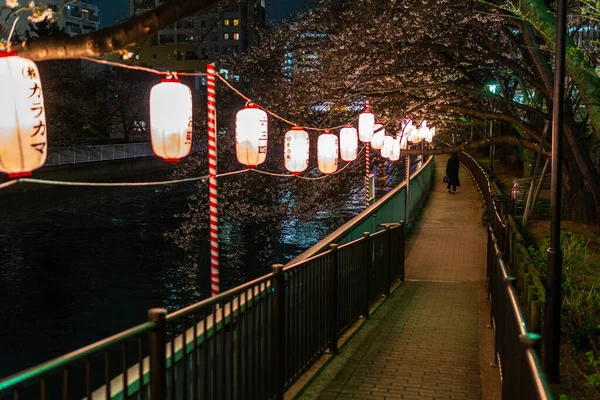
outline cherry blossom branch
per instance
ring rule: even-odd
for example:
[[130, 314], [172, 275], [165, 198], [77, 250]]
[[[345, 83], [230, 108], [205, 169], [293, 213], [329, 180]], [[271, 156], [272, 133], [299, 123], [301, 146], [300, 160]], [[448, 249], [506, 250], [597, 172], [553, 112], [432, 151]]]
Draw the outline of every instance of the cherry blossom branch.
[[[536, 151], [540, 151], [540, 145], [538, 144], [522, 138], [507, 136], [501, 136], [497, 137], [491, 138], [488, 137], [451, 146], [441, 147], [436, 147], [432, 149], [408, 149], [400, 151], [404, 155], [437, 155], [481, 148], [493, 145], [503, 144], [518, 147], [522, 147]], [[542, 148], [542, 153], [547, 156], [551, 154], [546, 147]]]

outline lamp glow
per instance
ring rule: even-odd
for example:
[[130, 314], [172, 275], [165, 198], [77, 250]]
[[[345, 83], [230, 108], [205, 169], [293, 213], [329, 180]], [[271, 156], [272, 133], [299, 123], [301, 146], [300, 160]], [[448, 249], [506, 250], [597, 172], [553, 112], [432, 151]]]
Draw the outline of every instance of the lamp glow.
[[310, 142], [308, 133], [299, 127], [294, 127], [286, 133], [284, 144], [284, 162], [287, 170], [294, 174], [298, 174], [307, 169], [309, 160], [309, 154]]
[[190, 153], [192, 141], [192, 99], [191, 90], [185, 85], [181, 84], [180, 80], [176, 78], [161, 79], [161, 82], [153, 87], [150, 94], [150, 116], [151, 138], [154, 153], [168, 162], [176, 162]]
[[371, 147], [374, 149], [378, 150], [382, 148], [384, 143], [385, 131], [385, 129], [381, 123], [375, 123], [374, 128], [374, 132], [371, 141]]
[[239, 162], [249, 167], [255, 167], [265, 161], [267, 153], [268, 135], [268, 121], [266, 112], [260, 109], [256, 104], [248, 102], [245, 107], [236, 114], [236, 154]]
[[340, 144], [340, 157], [345, 161], [352, 161], [357, 158], [358, 148], [358, 135], [356, 129], [350, 125], [347, 125], [340, 130], [340, 136], [339, 140]]
[[383, 141], [383, 145], [381, 149], [381, 156], [388, 159], [392, 156], [394, 139], [392, 136], [386, 135], [385, 136]]
[[358, 123], [358, 127], [359, 139], [363, 142], [370, 142], [372, 138], [374, 129], [375, 119], [374, 114], [370, 110], [369, 105], [367, 102], [365, 111], [359, 115]]
[[17, 178], [31, 175], [31, 171], [40, 167], [45, 163], [47, 155], [47, 138], [45, 112], [41, 81], [37, 67], [33, 61], [18, 56], [17, 52], [0, 52], [0, 87], [2, 91], [0, 98], [0, 171], [8, 174], [10, 178]]
[[325, 174], [329, 174], [335, 172], [338, 166], [338, 157], [339, 149], [337, 136], [329, 131], [327, 131], [320, 135], [318, 139], [317, 153], [318, 163], [318, 167], [321, 172]]

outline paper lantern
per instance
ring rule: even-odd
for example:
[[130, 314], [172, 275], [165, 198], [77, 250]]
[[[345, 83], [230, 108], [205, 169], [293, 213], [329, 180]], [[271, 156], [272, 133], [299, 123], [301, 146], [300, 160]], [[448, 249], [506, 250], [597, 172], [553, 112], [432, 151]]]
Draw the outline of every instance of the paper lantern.
[[401, 141], [399, 143], [400, 149], [407, 149], [408, 147], [408, 139], [409, 135], [406, 133], [405, 133], [400, 137], [397, 138]]
[[370, 142], [372, 138], [374, 129], [375, 119], [374, 114], [370, 110], [369, 105], [367, 102], [365, 111], [359, 115], [358, 124], [358, 129], [359, 139], [363, 142]]
[[307, 169], [309, 160], [309, 152], [310, 142], [308, 133], [301, 128], [295, 127], [286, 133], [284, 143], [284, 154], [285, 166], [287, 170], [294, 174], [298, 174]]
[[150, 95], [150, 116], [151, 138], [154, 153], [168, 162], [176, 162], [190, 153], [192, 141], [192, 97], [190, 88], [182, 83], [176, 77], [168, 77], [152, 88]]
[[347, 125], [340, 130], [340, 136], [339, 140], [340, 144], [340, 154], [341, 158], [345, 161], [353, 161], [357, 158], [358, 148], [358, 135], [356, 129], [350, 125]]
[[329, 174], [335, 172], [338, 166], [338, 157], [339, 149], [337, 136], [329, 131], [327, 131], [319, 136], [317, 149], [318, 167], [321, 172], [325, 174]]
[[266, 112], [260, 109], [256, 104], [248, 102], [245, 107], [236, 114], [236, 153], [239, 162], [251, 168], [255, 167], [265, 161], [267, 153], [268, 135], [268, 121]]
[[401, 151], [401, 139], [399, 138], [393, 138], [392, 146], [392, 150], [389, 158], [391, 162], [392, 161], [396, 161], [399, 160]]
[[36, 64], [30, 60], [18, 56], [16, 52], [0, 52], [0, 171], [8, 174], [10, 178], [17, 178], [31, 175], [31, 171], [40, 167], [45, 163], [47, 155], [47, 130], [41, 81]]
[[436, 134], [436, 130], [435, 127], [433, 127], [429, 129], [428, 136], [426, 140], [430, 143], [432, 143], [433, 139], [433, 138]]
[[385, 135], [382, 148], [381, 149], [381, 156], [388, 159], [391, 157], [393, 149], [393, 143], [394, 139], [392, 136], [386, 135]]
[[374, 128], [374, 132], [371, 141], [371, 147], [374, 149], [378, 150], [382, 148], [384, 143], [385, 131], [385, 129], [381, 123], [375, 123]]

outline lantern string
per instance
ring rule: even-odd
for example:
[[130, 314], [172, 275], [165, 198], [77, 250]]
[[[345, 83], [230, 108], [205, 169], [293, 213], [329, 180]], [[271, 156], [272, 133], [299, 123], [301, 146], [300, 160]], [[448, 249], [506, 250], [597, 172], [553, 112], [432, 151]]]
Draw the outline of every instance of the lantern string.
[[[346, 125], [355, 122], [359, 117], [355, 117], [346, 124], [325, 128], [317, 127], [310, 127], [299, 124], [285, 118], [253, 101], [220, 75], [216, 74], [217, 77], [231, 90], [246, 101], [251, 101], [257, 105], [261, 109], [273, 117], [292, 126], [301, 126], [303, 129], [313, 131], [331, 131], [342, 128]], [[159, 75], [169, 75], [175, 73], [180, 76], [197, 76], [206, 77], [207, 73], [195, 72], [178, 72], [167, 70], [163, 71], [152, 68], [132, 65], [90, 57], [79, 57], [83, 60], [116, 67], [147, 72]]]
[[12, 181], [8, 181], [4, 183], [1, 183], [0, 185], [0, 189], [8, 187], [18, 182], [16, 181], [18, 180], [10, 180]]
[[[269, 114], [275, 118], [280, 120], [292, 126], [296, 126], [301, 127], [305, 130], [320, 131], [330, 131], [338, 129], [343, 128], [346, 124], [339, 125], [334, 127], [325, 128], [313, 127], [309, 127], [299, 124], [280, 116], [274, 112], [260, 105], [244, 94], [236, 88], [229, 82], [225, 78], [218, 74], [215, 75], [231, 90], [246, 101], [250, 101], [256, 105], [261, 109]], [[355, 121], [359, 117], [354, 117], [348, 124]]]
[[321, 180], [340, 173], [344, 170], [350, 165], [355, 162], [362, 153], [367, 146], [363, 146], [357, 154], [357, 158], [355, 160], [348, 162], [340, 169], [330, 174], [328, 174], [318, 177], [309, 177], [293, 174], [287, 174], [277, 173], [255, 169], [251, 169], [250, 171], [266, 175], [277, 177], [294, 178], [306, 180]]
[[[152, 68], [145, 67], [132, 65], [95, 58], [89, 57], [79, 57], [83, 60], [111, 66], [118, 67], [126, 69], [137, 70], [151, 73], [159, 75], [171, 75], [175, 72], [168, 70], [163, 71]], [[187, 72], [176, 72], [176, 75], [181, 76], [207, 76], [207, 73], [193, 72], [195, 73]]]
[[[28, 178], [20, 178], [16, 180], [10, 181], [0, 185], [0, 189], [16, 183], [32, 183], [52, 185], [63, 186], [73, 186], [96, 187], [130, 187], [153, 186], [168, 185], [173, 184], [207, 180], [209, 176], [205, 174], [205, 176], [196, 177], [165, 181], [143, 182], [88, 182], [66, 181], [51, 180]], [[249, 172], [249, 168], [241, 170], [224, 173], [217, 175], [217, 177], [224, 177]]]

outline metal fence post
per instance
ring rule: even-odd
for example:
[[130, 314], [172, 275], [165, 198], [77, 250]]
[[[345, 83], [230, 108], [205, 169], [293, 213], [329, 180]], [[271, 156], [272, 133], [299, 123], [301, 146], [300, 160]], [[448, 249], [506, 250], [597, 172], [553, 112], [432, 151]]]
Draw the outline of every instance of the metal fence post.
[[406, 224], [403, 220], [400, 224], [401, 225], [400, 230], [400, 240], [399, 263], [399, 278], [401, 282], [405, 282], [405, 228]]
[[380, 226], [383, 226], [385, 230], [385, 240], [384, 249], [386, 269], [386, 278], [385, 295], [387, 298], [390, 294], [390, 288], [392, 283], [391, 274], [391, 266], [392, 262], [391, 251], [392, 246], [391, 239], [391, 227], [393, 224], [386, 223], [384, 224], [380, 224]]
[[283, 399], [284, 387], [284, 371], [285, 345], [284, 341], [285, 329], [285, 278], [282, 264], [275, 264], [272, 266], [273, 272], [273, 305], [272, 328], [272, 335], [273, 345], [271, 349], [272, 364], [271, 366], [272, 376], [271, 389], [274, 399]]
[[372, 240], [369, 232], [364, 232], [363, 237], [365, 241], [365, 252], [364, 256], [365, 268], [365, 296], [364, 303], [363, 316], [366, 320], [370, 318], [370, 289], [371, 283], [372, 261]]
[[338, 259], [337, 244], [330, 244], [331, 257], [330, 272], [329, 298], [330, 316], [330, 323], [329, 327], [330, 331], [330, 343], [329, 347], [332, 354], [339, 354], [338, 343], [338, 296], [339, 292]]
[[[166, 318], [167, 310], [160, 308], [153, 308], [148, 311], [148, 317], [150, 322], [154, 322], [157, 326], [150, 333], [150, 391], [151, 399], [156, 400], [162, 400], [167, 398], [166, 377]], [[142, 387], [143, 377], [140, 377], [140, 393], [143, 389]], [[171, 382], [172, 385], [176, 383]]]

